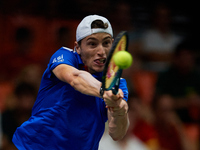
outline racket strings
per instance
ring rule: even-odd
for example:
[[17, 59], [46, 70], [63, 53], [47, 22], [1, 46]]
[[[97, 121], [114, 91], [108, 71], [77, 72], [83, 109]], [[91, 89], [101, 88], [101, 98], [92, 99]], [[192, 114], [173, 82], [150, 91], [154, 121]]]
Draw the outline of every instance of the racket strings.
[[[105, 81], [105, 85], [106, 89], [110, 89], [116, 84], [114, 84], [116, 81], [120, 73], [119, 72], [120, 69], [119, 68], [115, 63], [113, 59], [113, 57], [112, 57], [110, 61], [110, 64], [109, 64], [107, 72]], [[126, 43], [127, 37], [125, 35], [123, 36], [122, 37], [118, 43], [112, 56], [115, 56], [114, 55], [115, 53], [119, 51], [126, 50], [126, 46], [127, 42]]]

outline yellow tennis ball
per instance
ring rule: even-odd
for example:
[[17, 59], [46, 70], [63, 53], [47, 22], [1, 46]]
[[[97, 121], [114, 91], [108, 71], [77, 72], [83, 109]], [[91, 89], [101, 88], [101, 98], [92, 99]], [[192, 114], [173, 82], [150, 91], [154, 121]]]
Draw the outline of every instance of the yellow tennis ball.
[[121, 69], [125, 69], [131, 66], [131, 65], [133, 61], [132, 55], [128, 52], [126, 51], [120, 51], [116, 53], [115, 53], [113, 57], [113, 59], [116, 65]]

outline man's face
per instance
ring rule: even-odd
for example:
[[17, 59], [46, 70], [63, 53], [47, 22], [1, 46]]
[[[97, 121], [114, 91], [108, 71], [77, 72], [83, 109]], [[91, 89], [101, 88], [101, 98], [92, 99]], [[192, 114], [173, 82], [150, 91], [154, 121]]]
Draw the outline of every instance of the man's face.
[[80, 54], [82, 60], [85, 65], [87, 66], [90, 73], [101, 72], [103, 71], [107, 57], [108, 54], [111, 48], [113, 40], [110, 34], [106, 33], [96, 33], [89, 36], [88, 36], [81, 41], [81, 45], [78, 45], [77, 41], [76, 43], [75, 41], [77, 53]]

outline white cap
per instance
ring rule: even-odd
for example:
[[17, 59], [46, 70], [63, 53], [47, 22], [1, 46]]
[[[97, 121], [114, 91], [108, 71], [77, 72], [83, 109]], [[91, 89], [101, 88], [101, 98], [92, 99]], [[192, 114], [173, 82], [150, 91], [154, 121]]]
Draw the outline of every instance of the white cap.
[[[80, 23], [77, 28], [76, 33], [76, 40], [77, 42], [90, 35], [94, 33], [104, 32], [110, 34], [113, 38], [113, 33], [111, 25], [109, 21], [104, 17], [97, 15], [88, 15], [90, 16], [86, 16]], [[101, 28], [97, 28], [91, 29], [91, 25], [93, 21], [96, 21], [94, 20], [99, 20], [103, 21], [103, 22], [108, 24], [108, 28], [105, 29]]]

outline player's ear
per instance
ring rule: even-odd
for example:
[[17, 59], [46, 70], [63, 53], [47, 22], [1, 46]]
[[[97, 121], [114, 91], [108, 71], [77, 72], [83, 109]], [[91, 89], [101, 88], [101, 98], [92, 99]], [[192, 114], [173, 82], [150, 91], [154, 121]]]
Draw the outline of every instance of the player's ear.
[[76, 51], [79, 55], [80, 53], [80, 46], [77, 41], [75, 41], [75, 45]]

